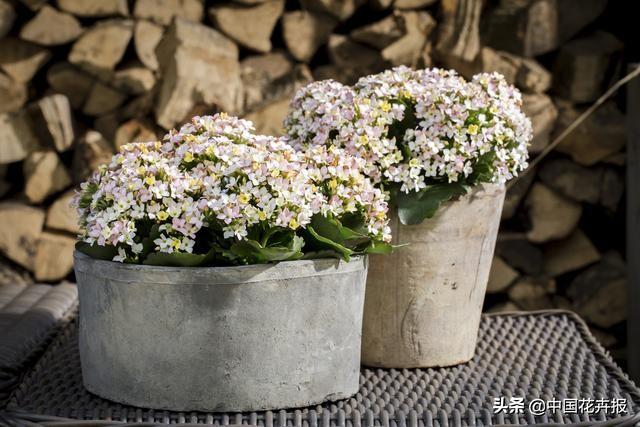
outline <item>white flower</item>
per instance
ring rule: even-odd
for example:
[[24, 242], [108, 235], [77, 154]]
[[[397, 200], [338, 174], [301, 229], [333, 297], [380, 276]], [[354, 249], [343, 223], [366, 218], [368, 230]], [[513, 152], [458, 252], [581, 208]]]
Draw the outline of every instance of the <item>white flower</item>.
[[[366, 179], [360, 169], [364, 162], [339, 149], [318, 147], [306, 153], [295, 151], [287, 139], [254, 135], [251, 122], [220, 114], [214, 116], [196, 117], [179, 130], [171, 130], [161, 142], [135, 143], [125, 145], [109, 164], [83, 184], [76, 202], [82, 227], [81, 240], [89, 244], [110, 245], [119, 248], [115, 261], [141, 261], [145, 248], [164, 253], [193, 253], [200, 234], [208, 230], [220, 234], [223, 239], [243, 240], [257, 227], [264, 229], [275, 227], [297, 231], [309, 224], [313, 215], [331, 213], [337, 217], [349, 212], [356, 212], [363, 216], [372, 238], [388, 240], [385, 196]], [[205, 239], [204, 246], [211, 243]]]
[[[314, 145], [338, 146], [345, 149], [349, 154], [364, 160], [363, 170], [376, 185], [399, 184], [403, 192], [416, 191], [428, 184], [445, 181], [476, 184], [479, 178], [474, 175], [476, 168], [488, 169], [490, 182], [505, 182], [527, 167], [528, 145], [532, 137], [531, 123], [521, 110], [521, 94], [498, 73], [477, 75], [469, 83], [454, 72], [435, 68], [415, 71], [403, 66], [382, 73], [361, 78], [353, 88], [331, 81], [315, 82], [299, 90], [292, 101], [290, 111], [284, 123], [285, 129], [298, 148]], [[420, 167], [406, 165], [413, 161], [419, 161]]]

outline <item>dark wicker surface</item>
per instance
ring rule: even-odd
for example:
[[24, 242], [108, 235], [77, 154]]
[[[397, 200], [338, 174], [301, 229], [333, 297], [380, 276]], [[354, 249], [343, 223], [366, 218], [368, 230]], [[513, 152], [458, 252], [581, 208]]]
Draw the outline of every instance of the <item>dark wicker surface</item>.
[[626, 377], [589, 333], [585, 325], [576, 315], [566, 312], [546, 312], [530, 314], [515, 314], [483, 317], [476, 356], [470, 363], [451, 368], [399, 370], [363, 369], [360, 392], [351, 399], [309, 408], [255, 413], [229, 414], [182, 413], [135, 408], [104, 400], [87, 392], [82, 385], [77, 348], [77, 330], [75, 321], [69, 322], [14, 391], [4, 415], [6, 424], [72, 426], [125, 425], [136, 421], [152, 425], [167, 423], [189, 425], [200, 424], [280, 426], [439, 426], [517, 424], [633, 425], [638, 421], [637, 416], [628, 417], [602, 412], [593, 415], [556, 412], [534, 416], [527, 409], [521, 414], [493, 414], [494, 398], [523, 397], [527, 402], [537, 398], [545, 400], [570, 398], [583, 399], [627, 399], [631, 416], [640, 411], [640, 391]]
[[55, 328], [64, 318], [72, 313], [77, 303], [77, 289], [75, 285], [69, 284], [55, 286], [43, 285], [20, 286], [16, 285], [5, 285], [0, 287], [0, 409], [8, 397], [8, 392], [16, 386], [21, 373], [28, 365], [51, 336]]

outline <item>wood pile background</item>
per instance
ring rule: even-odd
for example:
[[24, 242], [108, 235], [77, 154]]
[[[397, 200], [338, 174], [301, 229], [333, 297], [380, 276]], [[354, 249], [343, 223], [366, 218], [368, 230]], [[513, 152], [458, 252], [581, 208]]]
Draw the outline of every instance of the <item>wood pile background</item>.
[[[222, 110], [252, 119], [260, 132], [278, 134], [288, 101], [296, 88], [315, 79], [333, 78], [350, 84], [360, 76], [396, 65], [451, 67], [468, 77], [480, 71], [499, 71], [524, 92], [525, 109], [535, 125], [535, 139], [530, 151], [534, 157], [618, 76], [623, 65], [624, 45], [618, 37], [605, 0], [439, 0], [241, 0], [222, 2], [194, 0], [0, 0], [0, 283], [72, 281], [72, 251], [76, 229], [74, 212], [67, 207], [75, 186], [125, 142], [154, 140], [193, 115]], [[624, 348], [625, 295], [624, 226], [624, 117], [616, 101], [610, 101], [509, 192], [486, 304], [487, 311], [519, 309], [569, 308], [584, 316], [607, 347]]]

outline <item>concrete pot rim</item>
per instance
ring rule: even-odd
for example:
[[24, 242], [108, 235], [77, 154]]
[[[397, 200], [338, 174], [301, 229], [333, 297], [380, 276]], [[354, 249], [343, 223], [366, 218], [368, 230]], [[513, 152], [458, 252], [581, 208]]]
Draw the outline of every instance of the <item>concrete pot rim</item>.
[[239, 285], [251, 283], [269, 281], [278, 281], [315, 276], [333, 275], [365, 270], [369, 264], [367, 255], [352, 256], [348, 262], [341, 259], [329, 258], [322, 258], [306, 260], [284, 261], [271, 264], [257, 264], [237, 266], [201, 267], [189, 267], [157, 266], [122, 263], [96, 259], [78, 251], [74, 251], [74, 267], [77, 272], [87, 272], [116, 281], [134, 284], [139, 281], [141, 274], [145, 277], [145, 282], [150, 283], [171, 285], [188, 284], [205, 286], [210, 285], [237, 284]]

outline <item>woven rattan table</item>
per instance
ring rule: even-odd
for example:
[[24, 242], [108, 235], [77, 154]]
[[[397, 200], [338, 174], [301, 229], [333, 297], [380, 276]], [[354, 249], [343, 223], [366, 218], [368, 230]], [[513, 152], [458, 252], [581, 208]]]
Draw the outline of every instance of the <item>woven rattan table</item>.
[[[0, 343], [4, 349], [0, 354], [0, 384], [5, 394], [0, 424], [23, 426], [84, 426], [177, 424], [182, 425], [329, 426], [448, 426], [522, 424], [555, 425], [563, 424], [613, 426], [636, 425], [640, 418], [640, 391], [615, 364], [589, 332], [582, 320], [573, 313], [556, 311], [485, 316], [482, 321], [477, 352], [471, 363], [449, 368], [397, 370], [362, 369], [360, 392], [351, 399], [307, 408], [251, 413], [181, 413], [124, 406], [92, 395], [83, 388], [77, 349], [77, 325], [75, 319], [75, 293], [71, 288], [59, 289], [52, 288], [45, 292], [40, 288], [40, 298], [31, 310], [22, 304], [22, 314], [15, 315], [15, 302], [12, 316], [2, 317], [11, 298], [0, 294], [0, 327]], [[532, 411], [528, 405], [537, 399], [546, 402], [557, 402], [563, 400], [586, 402], [625, 401], [626, 411], [615, 413], [602, 406], [576, 412], [563, 407]], [[12, 330], [17, 323], [25, 334], [27, 324], [38, 333], [19, 342]], [[511, 402], [507, 411], [496, 413], [497, 402]], [[522, 410], [512, 402], [524, 401]]]

